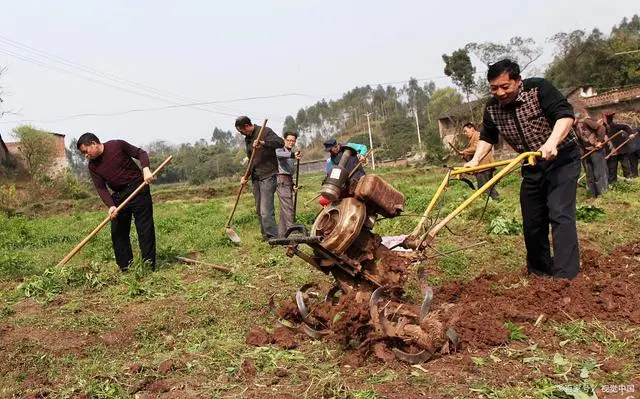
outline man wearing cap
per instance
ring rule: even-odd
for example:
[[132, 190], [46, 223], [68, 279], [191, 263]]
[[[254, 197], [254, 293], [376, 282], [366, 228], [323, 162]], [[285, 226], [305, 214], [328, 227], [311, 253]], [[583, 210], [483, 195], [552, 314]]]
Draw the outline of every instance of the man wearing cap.
[[589, 118], [585, 118], [579, 119], [579, 115], [577, 112], [574, 128], [576, 130], [583, 153], [587, 153], [594, 150], [591, 154], [584, 159], [583, 163], [587, 179], [587, 186], [593, 198], [597, 198], [606, 192], [608, 185], [608, 174], [607, 165], [605, 159], [605, 151], [602, 143], [605, 139], [606, 133], [606, 129], [602, 121]]
[[[277, 185], [278, 163], [275, 150], [284, 146], [284, 141], [270, 127], [265, 127], [261, 141], [256, 140], [262, 127], [252, 123], [248, 116], [239, 116], [235, 122], [235, 126], [239, 133], [245, 136], [246, 155], [250, 158], [253, 151], [257, 151], [254, 157], [254, 162], [250, 172], [252, 182], [257, 214], [259, 219], [263, 239], [267, 240], [278, 236], [278, 227], [275, 220], [275, 214], [274, 197]], [[244, 175], [241, 179], [241, 184], [247, 184]]]
[[629, 143], [623, 144], [628, 138], [635, 138], [633, 130], [627, 125], [614, 122], [614, 112], [603, 114], [603, 121], [606, 128], [608, 137], [613, 137], [613, 135], [621, 131], [623, 132], [612, 139], [609, 143], [610, 156], [607, 160], [608, 172], [608, 182], [611, 184], [617, 181], [617, 177], [618, 163], [622, 168], [624, 178], [637, 177], [637, 174], [634, 176], [631, 166], [630, 158]]
[[365, 145], [353, 143], [348, 143], [344, 145], [339, 144], [335, 139], [329, 139], [323, 143], [325, 151], [331, 153], [326, 163], [325, 168], [328, 175], [333, 168], [338, 165], [343, 154], [346, 148], [350, 148], [356, 152], [356, 157], [352, 157], [345, 166], [345, 168], [349, 173], [357, 166], [358, 168], [351, 178], [356, 180], [366, 174], [362, 166], [358, 165], [358, 161], [364, 157], [368, 150]]
[[[487, 76], [492, 97], [485, 106], [482, 130], [475, 154], [464, 166], [473, 167], [497, 144], [500, 136], [517, 152], [541, 152], [541, 158], [534, 164], [524, 164], [521, 170], [522, 178], [520, 197], [524, 238], [527, 254], [527, 271], [532, 274], [570, 279], [576, 277], [580, 268], [580, 259], [576, 223], [576, 200], [577, 182], [580, 172], [580, 155], [575, 134], [572, 130], [574, 115], [573, 109], [565, 97], [547, 80], [539, 78], [521, 79], [519, 64], [505, 58], [489, 66]], [[549, 239], [549, 224], [552, 232], [553, 258]]]
[[294, 159], [301, 160], [301, 155], [300, 151], [293, 152], [293, 148], [296, 143], [298, 134], [294, 132], [286, 132], [284, 135], [284, 147], [275, 150], [278, 161], [277, 188], [277, 193], [279, 200], [280, 207], [279, 230], [280, 237], [284, 237], [286, 232], [295, 222], [294, 205], [293, 198], [294, 194], [293, 189]]

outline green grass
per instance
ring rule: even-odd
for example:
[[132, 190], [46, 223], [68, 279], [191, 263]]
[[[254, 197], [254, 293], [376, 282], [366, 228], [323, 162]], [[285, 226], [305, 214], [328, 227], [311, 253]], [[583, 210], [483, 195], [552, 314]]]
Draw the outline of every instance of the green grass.
[[[427, 396], [512, 398], [521, 397], [551, 397], [567, 368], [553, 363], [554, 349], [518, 352], [533, 339], [528, 328], [526, 336], [520, 322], [509, 327], [512, 343], [503, 351], [472, 353], [471, 366], [487, 370], [497, 367], [526, 367], [532, 374], [530, 381], [500, 381], [490, 378], [460, 386], [437, 386], [436, 369], [426, 373], [410, 366], [393, 368], [371, 359], [364, 367], [345, 368], [342, 361], [347, 354], [338, 343], [300, 339], [300, 346], [293, 350], [251, 347], [244, 342], [250, 324], [273, 331], [277, 305], [294, 298], [295, 290], [306, 282], [331, 282], [331, 278], [311, 268], [299, 258], [288, 258], [282, 248], [271, 248], [261, 240], [252, 196], [247, 192], [241, 199], [232, 225], [242, 239], [242, 246], [232, 245], [223, 228], [234, 202], [234, 183], [225, 182], [216, 187], [216, 196], [192, 201], [178, 197], [186, 186], [153, 187], [153, 191], [173, 199], [154, 205], [158, 244], [158, 270], [152, 273], [137, 261], [129, 272], [122, 275], [115, 264], [108, 229], [101, 232], [63, 268], [54, 266], [106, 216], [104, 210], [82, 212], [82, 201], [69, 213], [40, 218], [0, 216], [0, 325], [15, 334], [22, 332], [27, 338], [7, 343], [0, 383], [0, 397], [23, 397], [32, 392], [28, 387], [39, 386], [53, 398], [72, 397], [80, 392], [96, 398], [130, 398], [131, 388], [145, 378], [177, 380], [203, 397], [276, 396], [284, 392], [296, 397], [383, 398], [381, 386], [408, 385]], [[525, 269], [522, 237], [514, 231], [507, 235], [488, 234], [492, 220], [520, 221], [518, 173], [512, 173], [498, 187], [502, 200], [498, 203], [477, 201], [450, 223], [451, 231], [441, 230], [433, 245], [440, 253], [456, 251], [427, 261], [431, 283], [466, 282], [482, 274], [495, 274]], [[569, 382], [578, 382], [583, 368], [595, 382], [628, 381], [638, 369], [632, 364], [607, 374], [594, 365], [611, 356], [626, 360], [638, 351], [638, 331], [626, 332], [608, 323], [579, 321], [549, 326], [559, 342], [569, 341], [558, 351], [573, 367], [565, 376]], [[578, 221], [581, 238], [597, 244], [605, 251], [640, 238], [636, 223], [640, 216], [638, 181], [625, 181], [612, 188], [596, 206], [605, 210], [603, 215]], [[420, 171], [406, 168], [381, 170], [381, 174], [407, 196], [406, 217], [378, 221], [375, 230], [383, 235], [407, 234], [415, 225], [433, 195], [444, 174], [437, 168]], [[315, 196], [322, 176], [305, 174], [305, 188], [298, 199], [299, 219], [309, 226], [320, 208], [316, 201], [304, 204]], [[457, 181], [446, 191], [444, 200], [435, 210], [443, 217], [473, 192]], [[198, 252], [201, 261], [228, 266], [233, 272], [228, 275], [203, 265], [188, 265], [177, 262], [175, 256]], [[601, 345], [605, 350], [599, 358], [568, 355], [576, 346]], [[168, 377], [159, 375], [158, 366], [169, 359], [181, 363]], [[406, 295], [419, 296], [415, 277], [409, 279]], [[242, 367], [249, 361], [257, 369], [251, 379]], [[289, 374], [272, 386], [278, 368]], [[133, 363], [143, 367], [136, 375], [126, 372]], [[460, 248], [482, 241], [488, 242], [467, 251]], [[561, 376], [545, 377], [544, 366]], [[138, 260], [135, 230], [131, 229], [135, 255]], [[580, 188], [578, 203], [584, 203], [587, 194]], [[516, 287], [495, 286], [497, 293]], [[72, 346], [74, 337], [84, 345]]]

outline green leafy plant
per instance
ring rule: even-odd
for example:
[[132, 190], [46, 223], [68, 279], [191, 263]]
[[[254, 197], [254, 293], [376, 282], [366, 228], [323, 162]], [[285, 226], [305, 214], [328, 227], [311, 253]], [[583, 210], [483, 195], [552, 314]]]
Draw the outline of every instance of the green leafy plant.
[[522, 230], [522, 225], [520, 221], [515, 218], [508, 219], [502, 216], [498, 216], [492, 220], [489, 226], [488, 231], [489, 234], [498, 235], [514, 235], [521, 234]]
[[576, 212], [576, 218], [581, 221], [588, 222], [592, 222], [598, 220], [604, 219], [605, 212], [602, 208], [592, 205], [582, 205], [577, 207]]
[[509, 321], [505, 323], [505, 327], [509, 330], [509, 333], [508, 338], [513, 341], [523, 341], [529, 338], [528, 337], [528, 336], [522, 332], [523, 327]]

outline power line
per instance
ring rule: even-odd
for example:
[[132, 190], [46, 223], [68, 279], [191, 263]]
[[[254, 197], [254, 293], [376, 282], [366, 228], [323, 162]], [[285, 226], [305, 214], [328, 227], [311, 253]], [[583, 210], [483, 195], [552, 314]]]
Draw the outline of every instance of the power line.
[[[63, 73], [67, 74], [95, 83], [140, 96], [176, 105], [183, 101], [198, 102], [196, 100], [127, 79], [70, 61], [61, 57], [34, 48], [10, 39], [0, 35], [0, 43], [11, 46], [13, 48], [27, 53], [27, 55], [21, 54], [6, 48], [0, 48], [0, 52], [19, 59], [28, 62]], [[225, 114], [223, 108], [218, 107], [216, 112], [209, 109], [201, 108], [195, 106], [191, 107], [206, 112]], [[118, 84], [109, 83], [91, 76], [91, 75], [99, 77]], [[60, 64], [65, 67], [47, 64], [47, 61]], [[73, 71], [75, 70], [90, 74], [90, 76], [86, 76]], [[241, 113], [244, 112], [227, 108], [227, 110]], [[166, 97], [173, 98], [167, 101]], [[174, 101], [177, 97], [180, 101]]]
[[[258, 96], [239, 98], [224, 100], [216, 100], [212, 101], [170, 105], [161, 107], [141, 108], [135, 108], [123, 111], [108, 113], [82, 113], [49, 120], [30, 120], [8, 121], [1, 121], [0, 124], [25, 123], [51, 123], [86, 117], [108, 117], [119, 116], [132, 113], [156, 111], [189, 107], [201, 105], [207, 105], [225, 103], [229, 103], [245, 101], [277, 98], [295, 96], [305, 96], [304, 94], [294, 93], [285, 93], [283, 94]], [[238, 115], [211, 111], [218, 114], [228, 116], [235, 117]], [[284, 121], [283, 120], [276, 118], [276, 120]]]

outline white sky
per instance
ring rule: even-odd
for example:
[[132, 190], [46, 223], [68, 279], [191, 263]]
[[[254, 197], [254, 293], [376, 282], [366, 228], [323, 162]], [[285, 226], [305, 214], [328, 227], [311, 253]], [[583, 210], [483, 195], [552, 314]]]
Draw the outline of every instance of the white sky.
[[[12, 141], [10, 130], [24, 122], [43, 129], [66, 134], [68, 140], [90, 130], [104, 140], [122, 138], [140, 146], [158, 139], [180, 144], [210, 137], [215, 126], [232, 131], [235, 116], [246, 113], [257, 123], [268, 117], [270, 126], [280, 133], [285, 116], [324, 98], [334, 99], [355, 86], [433, 77], [438, 87], [451, 84], [443, 75], [442, 56], [471, 42], [503, 42], [514, 36], [532, 37], [546, 49], [538, 65], [543, 66], [552, 59], [552, 49], [545, 40], [556, 32], [598, 27], [607, 34], [618, 21], [640, 11], [637, 0], [612, 0], [596, 6], [578, 0], [522, 2], [434, 1], [266, 1], [80, 1], [76, 0], [44, 1], [0, 1], [0, 66], [7, 67], [0, 84], [4, 92], [2, 110], [15, 112], [0, 119], [0, 131], [5, 141]], [[203, 106], [207, 111], [186, 107], [108, 116], [68, 117], [80, 114], [116, 114], [135, 109], [156, 108], [199, 101], [224, 103]], [[285, 95], [290, 95], [257, 100], [225, 102], [233, 99]], [[71, 69], [69, 62], [89, 69]]]

